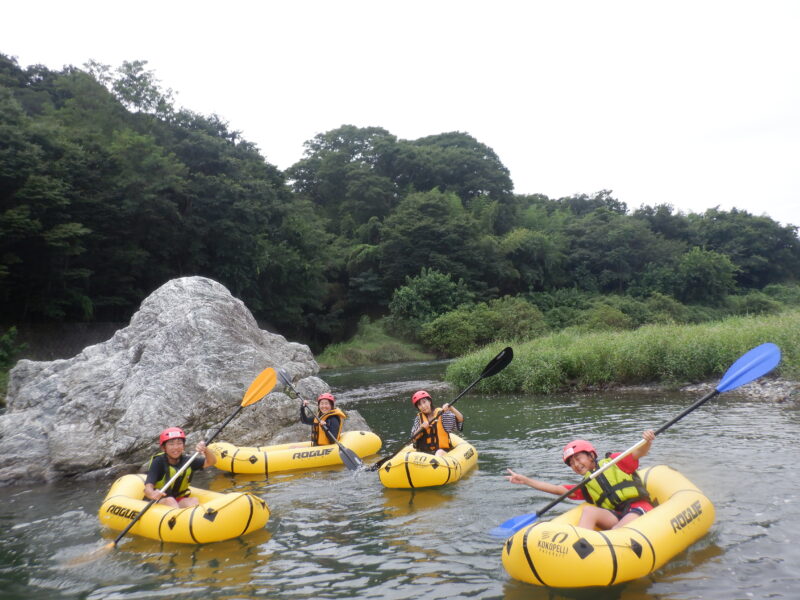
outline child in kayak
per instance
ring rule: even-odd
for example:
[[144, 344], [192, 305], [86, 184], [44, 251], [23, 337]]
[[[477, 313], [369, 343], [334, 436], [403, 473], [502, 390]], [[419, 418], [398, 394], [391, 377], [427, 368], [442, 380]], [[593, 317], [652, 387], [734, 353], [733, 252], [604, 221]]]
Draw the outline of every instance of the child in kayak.
[[424, 390], [419, 390], [410, 399], [418, 411], [412, 426], [412, 436], [416, 433], [421, 434], [414, 441], [414, 446], [416, 450], [439, 456], [443, 455], [453, 447], [449, 434], [455, 430], [462, 431], [463, 427], [464, 415], [448, 403], [444, 404], [441, 408], [434, 408], [430, 394]]
[[[304, 399], [301, 407], [300, 418], [302, 423], [312, 426], [312, 444], [316, 446], [329, 445], [340, 439], [343, 427], [343, 422], [346, 417], [345, 413], [339, 409], [335, 407], [335, 397], [329, 393], [324, 393], [319, 395], [317, 399], [318, 410], [316, 417], [309, 415], [305, 408], [308, 406], [308, 401]], [[323, 422], [330, 433], [331, 438], [318, 423]]]
[[[570, 499], [587, 501], [591, 505], [584, 508], [578, 526], [582, 528], [607, 530], [624, 526], [653, 508], [646, 490], [636, 471], [639, 465], [639, 459], [648, 453], [656, 434], [651, 430], [645, 430], [642, 435], [645, 443], [569, 496]], [[566, 445], [563, 451], [563, 460], [575, 473], [588, 479], [592, 473], [622, 453], [611, 453], [598, 462], [596, 451], [592, 444], [584, 440], [574, 440]], [[512, 483], [527, 485], [535, 489], [556, 495], [562, 495], [577, 486], [571, 485], [555, 485], [530, 478], [507, 469], [509, 475], [505, 477]]]
[[190, 497], [189, 485], [194, 472], [216, 464], [216, 457], [213, 452], [208, 451], [204, 442], [200, 441], [196, 447], [196, 451], [200, 454], [192, 463], [170, 487], [166, 492], [159, 491], [191, 457], [184, 454], [186, 435], [182, 429], [177, 427], [170, 427], [161, 432], [159, 440], [162, 451], [151, 458], [144, 488], [144, 496], [150, 500], [158, 499], [158, 503], [175, 508], [183, 508], [199, 504], [199, 500]]

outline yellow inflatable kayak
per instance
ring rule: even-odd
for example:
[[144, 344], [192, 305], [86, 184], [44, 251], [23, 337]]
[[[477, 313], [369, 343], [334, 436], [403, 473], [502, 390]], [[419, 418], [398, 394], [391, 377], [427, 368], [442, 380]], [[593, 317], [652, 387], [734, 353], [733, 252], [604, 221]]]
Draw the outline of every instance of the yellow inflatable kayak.
[[[212, 443], [209, 448], [217, 457], [216, 468], [233, 473], [269, 475], [273, 473], [304, 469], [310, 469], [342, 464], [338, 445], [313, 446], [310, 441], [269, 446], [247, 447], [239, 447], [223, 442]], [[340, 443], [362, 458], [377, 453], [382, 443], [377, 435], [368, 431], [346, 431], [341, 435]]]
[[415, 488], [445, 485], [459, 480], [462, 476], [476, 465], [478, 456], [476, 449], [462, 438], [450, 432], [450, 437], [454, 447], [443, 457], [416, 451], [410, 443], [378, 469], [380, 481], [386, 488]]
[[[163, 542], [202, 543], [221, 541], [241, 536], [264, 527], [270, 515], [267, 505], [263, 500], [248, 493], [221, 493], [190, 487], [191, 495], [201, 501], [198, 506], [183, 508], [173, 508], [157, 503], [153, 504], [131, 529], [131, 533]], [[144, 499], [144, 483], [146, 478], [145, 474], [129, 474], [121, 477], [113, 484], [99, 510], [98, 515], [101, 523], [115, 530], [123, 530], [149, 502]]]
[[586, 502], [551, 520], [539, 521], [522, 529], [506, 540], [502, 552], [502, 563], [509, 575], [515, 579], [541, 586], [566, 587], [608, 586], [642, 577], [654, 571], [706, 534], [714, 521], [715, 511], [709, 499], [683, 475], [667, 466], [659, 465], [638, 470], [656, 508], [631, 522], [629, 526], [607, 531], [594, 531], [576, 527]]

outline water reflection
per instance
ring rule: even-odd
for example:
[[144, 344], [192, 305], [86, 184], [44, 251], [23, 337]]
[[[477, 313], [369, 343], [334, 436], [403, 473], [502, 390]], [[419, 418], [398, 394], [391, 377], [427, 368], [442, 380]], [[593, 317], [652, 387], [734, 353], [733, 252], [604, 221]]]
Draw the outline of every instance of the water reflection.
[[[548, 590], [510, 580], [501, 566], [499, 542], [487, 534], [490, 529], [510, 517], [539, 509], [553, 498], [504, 481], [506, 467], [553, 482], [573, 482], [574, 474], [559, 460], [562, 445], [574, 437], [588, 437], [601, 451], [625, 449], [637, 441], [643, 429], [659, 427], [703, 395], [640, 390], [628, 393], [599, 393], [564, 396], [482, 395], [479, 385], [458, 404], [466, 418], [464, 436], [480, 451], [478, 467], [453, 486], [420, 490], [386, 490], [374, 473], [335, 466], [323, 470], [259, 476], [232, 475], [211, 469], [197, 474], [195, 484], [216, 491], [247, 491], [266, 500], [272, 515], [265, 529], [237, 540], [200, 546], [168, 544], [131, 536], [100, 562], [67, 571], [58, 566], [64, 560], [97, 547], [114, 537], [99, 527], [96, 512], [112, 480], [0, 489], [0, 596], [5, 600], [35, 597], [65, 599], [216, 598], [451, 598], [672, 600], [698, 598], [717, 600], [750, 597], [793, 598], [799, 584], [800, 549], [794, 541], [800, 536], [800, 477], [787, 461], [796, 442], [800, 412], [796, 402], [753, 401], [728, 392], [691, 414], [656, 439], [646, 463], [672, 465], [700, 487], [716, 505], [717, 520], [710, 534], [651, 576], [613, 588], [597, 590]], [[435, 363], [359, 373], [322, 373], [335, 389], [360, 391], [361, 399], [351, 401], [389, 449], [405, 441], [414, 414], [406, 394], [379, 381], [388, 373], [404, 386], [439, 381], [445, 367]], [[457, 392], [442, 388], [441, 401]]]
[[390, 517], [407, 516], [418, 512], [423, 513], [439, 508], [445, 502], [451, 500], [451, 495], [442, 488], [429, 488], [420, 490], [392, 489], [386, 488], [383, 492], [384, 505]]

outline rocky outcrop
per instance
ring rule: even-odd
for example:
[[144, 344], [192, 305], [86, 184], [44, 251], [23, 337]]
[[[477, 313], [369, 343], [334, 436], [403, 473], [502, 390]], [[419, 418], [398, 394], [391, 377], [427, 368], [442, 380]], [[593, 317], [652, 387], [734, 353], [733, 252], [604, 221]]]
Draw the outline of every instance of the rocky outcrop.
[[[800, 382], [774, 377], [770, 375], [758, 379], [733, 390], [729, 394], [756, 399], [780, 402], [800, 400]], [[685, 386], [681, 390], [700, 393], [714, 388], [715, 382], [709, 383]]]
[[[302, 396], [311, 399], [329, 388], [317, 375], [319, 368], [308, 346], [287, 341], [284, 337], [261, 330], [249, 310], [222, 285], [203, 277], [187, 277], [167, 282], [146, 298], [128, 326], [116, 332], [108, 341], [88, 347], [72, 358], [45, 362], [22, 360], [10, 371], [6, 413], [0, 417], [0, 485], [24, 481], [48, 481], [62, 478], [107, 475], [139, 467], [157, 448], [157, 434], [167, 426], [181, 426], [189, 433], [188, 447], [211, 434], [240, 406], [245, 392], [255, 377], [266, 367], [285, 368]], [[299, 424], [299, 401], [285, 394], [280, 383], [262, 400], [244, 408], [217, 438], [241, 445], [267, 444], [307, 438], [309, 427]], [[368, 429], [358, 413], [348, 409], [347, 429]]]

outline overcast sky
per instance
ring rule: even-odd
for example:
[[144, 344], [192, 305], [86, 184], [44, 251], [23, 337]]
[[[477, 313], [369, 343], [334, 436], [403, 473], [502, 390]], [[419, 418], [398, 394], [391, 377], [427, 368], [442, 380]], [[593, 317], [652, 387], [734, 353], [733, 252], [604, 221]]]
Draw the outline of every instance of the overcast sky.
[[543, 193], [553, 198], [608, 189], [630, 208], [667, 203], [684, 212], [737, 208], [800, 226], [800, 2], [794, 0], [540, 1], [403, 0], [157, 1], [21, 0], [4, 3], [0, 25], [0, 52], [17, 57], [22, 67], [38, 63], [54, 69], [94, 60], [117, 67], [125, 60], [146, 60], [163, 87], [175, 90], [176, 104], [206, 115], [216, 113], [258, 146], [265, 158], [283, 170], [302, 157], [304, 141], [341, 125], [378, 126], [405, 140], [454, 130], [466, 132], [493, 149], [511, 173], [516, 193]]

